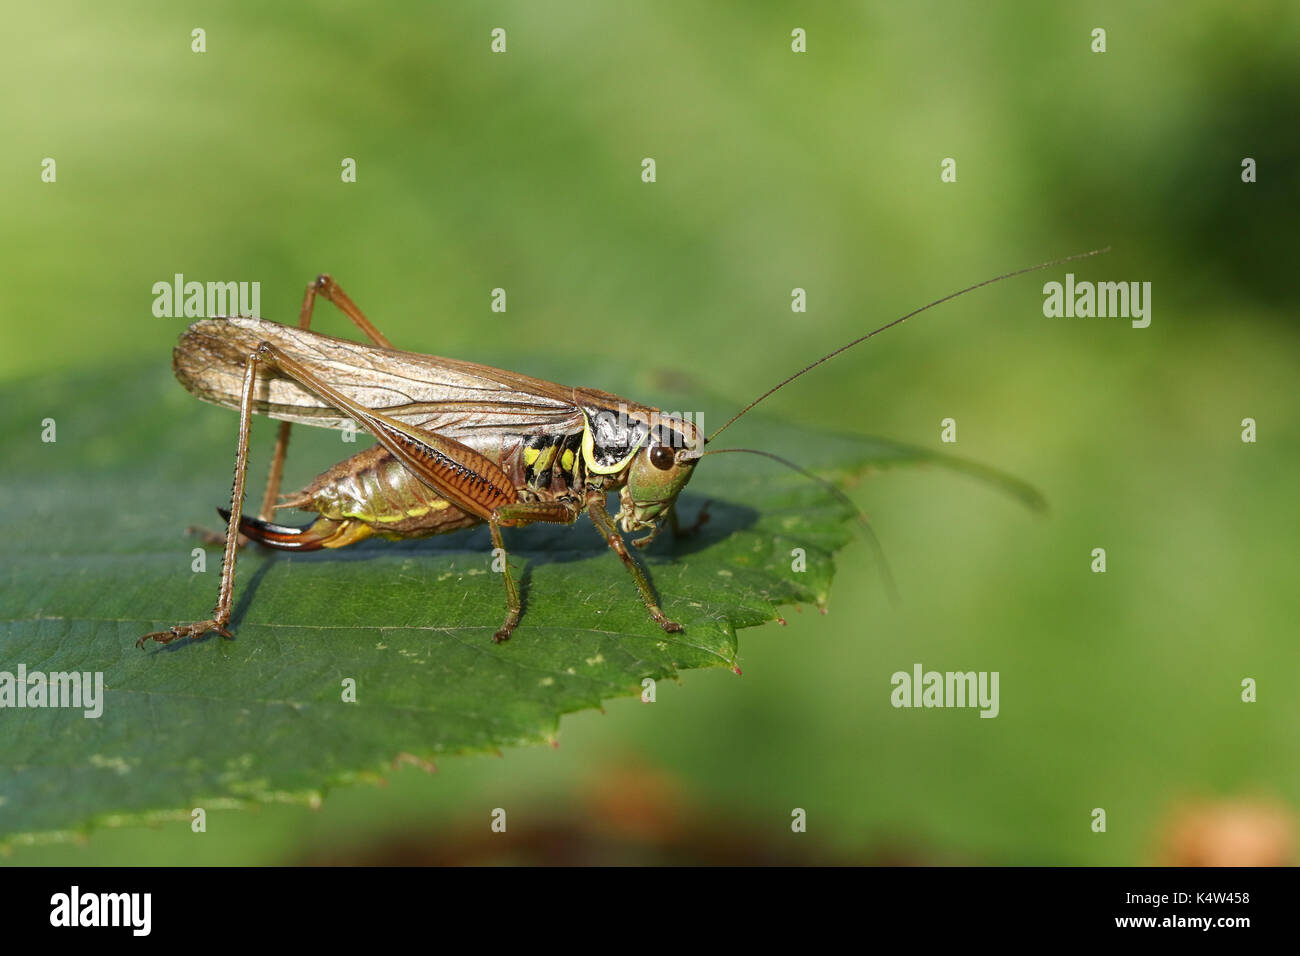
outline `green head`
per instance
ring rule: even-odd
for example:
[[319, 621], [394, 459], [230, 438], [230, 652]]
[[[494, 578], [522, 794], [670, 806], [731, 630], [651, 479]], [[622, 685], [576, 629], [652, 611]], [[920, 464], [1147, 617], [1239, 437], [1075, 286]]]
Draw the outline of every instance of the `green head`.
[[625, 532], [655, 527], [663, 520], [690, 478], [703, 450], [703, 435], [692, 422], [682, 419], [671, 419], [671, 425], [665, 424], [651, 430], [648, 440], [634, 455], [627, 472], [627, 480], [620, 492], [620, 520]]

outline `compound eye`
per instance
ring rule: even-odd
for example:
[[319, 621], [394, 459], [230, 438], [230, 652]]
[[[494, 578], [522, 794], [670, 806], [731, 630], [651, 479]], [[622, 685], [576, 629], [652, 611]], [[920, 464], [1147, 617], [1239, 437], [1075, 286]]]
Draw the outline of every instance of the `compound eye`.
[[649, 450], [649, 456], [651, 464], [656, 468], [660, 470], [669, 470], [675, 465], [675, 453], [669, 448], [663, 445], [654, 445]]

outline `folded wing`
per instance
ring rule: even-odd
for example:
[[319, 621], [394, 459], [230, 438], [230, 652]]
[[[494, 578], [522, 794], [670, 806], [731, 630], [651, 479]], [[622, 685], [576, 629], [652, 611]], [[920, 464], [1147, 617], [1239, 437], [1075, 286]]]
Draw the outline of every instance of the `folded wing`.
[[[266, 340], [362, 405], [407, 423], [463, 439], [478, 437], [487, 431], [531, 435], [567, 434], [581, 427], [582, 417], [570, 387], [479, 364], [385, 348], [324, 335], [260, 319], [240, 317], [197, 321], [182, 336], [172, 356], [175, 374], [184, 387], [202, 400], [238, 410], [247, 357]], [[264, 365], [257, 372], [254, 412], [278, 419], [339, 430], [353, 424], [350, 418], [330, 408], [304, 387]]]

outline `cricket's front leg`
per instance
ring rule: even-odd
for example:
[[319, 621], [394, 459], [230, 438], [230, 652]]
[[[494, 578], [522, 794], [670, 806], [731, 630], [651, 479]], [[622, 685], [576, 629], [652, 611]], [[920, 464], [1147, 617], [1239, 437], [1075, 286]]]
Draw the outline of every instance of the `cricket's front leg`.
[[597, 529], [602, 535], [611, 549], [617, 554], [633, 577], [649, 614], [666, 632], [675, 633], [684, 631], [683, 625], [668, 618], [659, 605], [652, 586], [645, 572], [637, 563], [627, 549], [625, 543], [608, 511], [604, 494], [596, 491], [586, 499], [587, 511]]
[[690, 537], [697, 533], [703, 525], [707, 523], [710, 517], [708, 510], [711, 502], [706, 501], [700, 510], [695, 521], [690, 526], [683, 526], [678, 516], [676, 502], [669, 511], [666, 520], [660, 522], [647, 534], [639, 538], [633, 539], [631, 543], [637, 547], [643, 549], [650, 545], [659, 535], [666, 525], [670, 528], [675, 539]]
[[248, 357], [242, 388], [241, 412], [236, 464], [229, 521], [226, 534], [221, 579], [217, 603], [212, 618], [204, 621], [173, 626], [166, 630], [143, 635], [136, 643], [141, 649], [150, 639], [164, 645], [179, 638], [196, 637], [214, 630], [228, 639], [233, 637], [228, 628], [232, 598], [236, 554], [240, 541], [239, 526], [244, 496], [252, 406], [253, 389], [258, 358], [256, 352]]

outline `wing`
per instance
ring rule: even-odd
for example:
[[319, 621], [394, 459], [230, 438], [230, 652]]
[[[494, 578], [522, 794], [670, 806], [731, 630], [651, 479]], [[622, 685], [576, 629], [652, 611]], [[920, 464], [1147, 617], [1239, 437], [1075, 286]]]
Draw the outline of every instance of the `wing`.
[[[357, 403], [403, 422], [462, 439], [480, 437], [486, 431], [531, 435], [566, 434], [581, 426], [582, 414], [569, 387], [479, 364], [358, 343], [255, 318], [215, 318], [196, 322], [183, 334], [172, 356], [175, 374], [184, 387], [200, 399], [238, 410], [246, 360], [262, 341], [270, 342]], [[257, 373], [254, 412], [278, 419], [339, 430], [353, 423], [350, 417], [328, 406], [310, 392], [264, 365]]]

